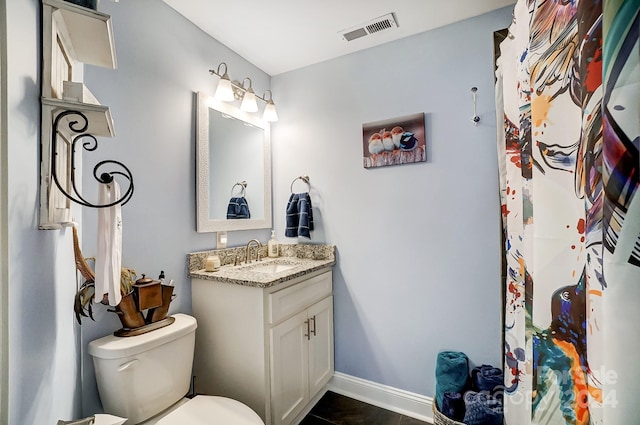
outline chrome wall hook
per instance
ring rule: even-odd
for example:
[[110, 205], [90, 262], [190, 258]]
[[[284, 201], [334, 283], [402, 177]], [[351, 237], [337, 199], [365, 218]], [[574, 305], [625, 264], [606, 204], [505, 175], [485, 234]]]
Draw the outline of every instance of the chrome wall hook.
[[477, 87], [472, 87], [471, 90], [472, 95], [473, 99], [473, 116], [471, 117], [471, 121], [472, 121], [474, 125], [476, 125], [480, 122], [480, 118], [477, 114], [476, 100], [477, 92]]

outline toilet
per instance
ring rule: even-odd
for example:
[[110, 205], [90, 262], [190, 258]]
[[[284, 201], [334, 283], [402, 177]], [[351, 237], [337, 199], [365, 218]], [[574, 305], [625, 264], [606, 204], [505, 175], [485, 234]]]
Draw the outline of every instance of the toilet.
[[184, 314], [174, 314], [174, 323], [141, 335], [126, 337], [118, 337], [111, 335], [90, 342], [88, 352], [92, 356], [100, 398], [106, 413], [128, 418], [126, 425], [203, 425], [207, 424], [242, 425], [264, 425], [263, 421], [252, 409], [236, 400], [217, 396], [199, 395], [191, 399], [185, 398], [190, 385], [197, 324], [195, 318]]

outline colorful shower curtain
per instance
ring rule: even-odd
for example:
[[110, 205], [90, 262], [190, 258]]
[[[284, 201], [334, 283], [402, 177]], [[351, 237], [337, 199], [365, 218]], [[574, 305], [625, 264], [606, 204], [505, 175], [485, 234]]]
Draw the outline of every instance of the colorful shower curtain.
[[621, 425], [640, 423], [640, 366], [636, 360], [640, 349], [640, 95], [639, 0], [582, 1], [560, 0], [518, 0], [507, 39], [501, 44], [496, 75], [496, 94], [501, 194], [507, 270], [504, 337], [505, 395], [505, 423], [509, 425], [544, 424], [592, 424]]

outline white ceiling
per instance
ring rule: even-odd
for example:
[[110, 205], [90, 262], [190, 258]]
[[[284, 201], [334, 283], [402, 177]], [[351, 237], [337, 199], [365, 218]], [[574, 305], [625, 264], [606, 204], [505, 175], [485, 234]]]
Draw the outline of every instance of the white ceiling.
[[[515, 4], [514, 0], [296, 0], [163, 0], [170, 6], [213, 37], [270, 75], [275, 75], [439, 27], [485, 13], [508, 5]], [[388, 13], [394, 13], [399, 28], [376, 33], [348, 42], [344, 41], [339, 32], [358, 26]]]

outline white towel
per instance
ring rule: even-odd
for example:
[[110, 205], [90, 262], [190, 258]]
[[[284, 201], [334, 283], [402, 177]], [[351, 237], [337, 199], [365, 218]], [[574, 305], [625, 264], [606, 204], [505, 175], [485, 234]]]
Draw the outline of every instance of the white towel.
[[[98, 209], [98, 243], [95, 268], [95, 284], [96, 302], [101, 302], [103, 294], [108, 294], [109, 304], [114, 307], [119, 304], [121, 300], [120, 284], [122, 243], [122, 224], [121, 205], [117, 204], [111, 207], [102, 208]], [[120, 187], [114, 179], [110, 184], [101, 184], [99, 190], [99, 205], [108, 204], [120, 198]]]

